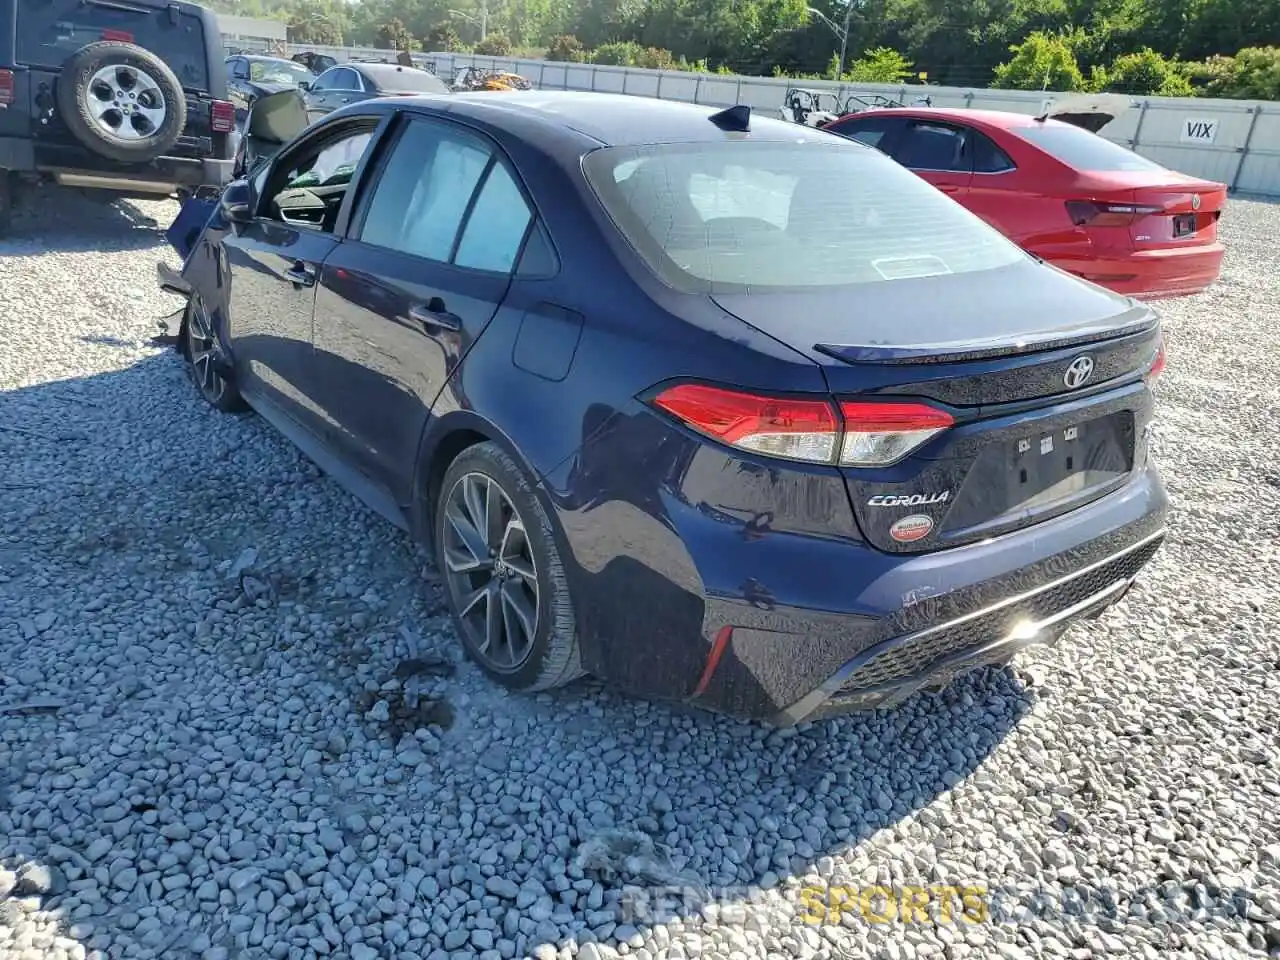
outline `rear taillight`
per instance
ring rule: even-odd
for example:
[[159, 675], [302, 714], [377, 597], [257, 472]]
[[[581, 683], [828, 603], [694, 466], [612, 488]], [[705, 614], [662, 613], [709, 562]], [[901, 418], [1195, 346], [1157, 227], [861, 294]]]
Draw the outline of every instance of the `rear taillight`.
[[881, 466], [899, 460], [934, 436], [953, 425], [953, 418], [945, 412], [929, 406], [915, 403], [845, 402], [840, 405], [845, 427], [840, 463], [853, 466]]
[[730, 446], [760, 454], [799, 461], [854, 466], [885, 466], [893, 463], [954, 423], [950, 414], [922, 404], [903, 402], [846, 402], [836, 406], [824, 400], [775, 397], [698, 384], [683, 384], [663, 390], [651, 403], [690, 428]]
[[1163, 207], [1085, 200], [1066, 201], [1066, 210], [1073, 224], [1077, 226], [1127, 226], [1147, 216], [1163, 212]]
[[1145, 379], [1148, 384], [1154, 383], [1162, 374], [1166, 365], [1166, 351], [1163, 336], [1159, 343], [1156, 355], [1151, 366], [1146, 375]]
[[113, 41], [129, 43], [133, 43], [134, 39], [133, 34], [123, 31], [107, 29], [100, 32], [100, 37], [102, 41]]
[[215, 100], [211, 104], [210, 122], [211, 130], [217, 133], [228, 133], [235, 129], [235, 105], [227, 101]]
[[13, 104], [15, 96], [15, 80], [13, 71], [6, 69], [0, 69], [0, 105], [8, 106]]

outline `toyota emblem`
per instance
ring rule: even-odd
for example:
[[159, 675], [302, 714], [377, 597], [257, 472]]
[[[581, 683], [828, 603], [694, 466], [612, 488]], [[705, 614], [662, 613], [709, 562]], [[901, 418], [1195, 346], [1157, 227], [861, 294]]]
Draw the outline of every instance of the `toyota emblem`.
[[1068, 366], [1064, 375], [1064, 383], [1068, 389], [1077, 389], [1084, 385], [1091, 377], [1095, 366], [1094, 360], [1089, 355], [1083, 355], [1074, 359]]

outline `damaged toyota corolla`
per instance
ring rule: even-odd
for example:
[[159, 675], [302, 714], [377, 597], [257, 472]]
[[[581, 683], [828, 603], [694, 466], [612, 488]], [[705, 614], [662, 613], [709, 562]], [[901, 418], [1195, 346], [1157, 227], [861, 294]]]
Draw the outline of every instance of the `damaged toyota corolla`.
[[631, 692], [781, 724], [896, 703], [978, 665], [1004, 662], [1026, 644], [1047, 642], [1120, 600], [1162, 541], [1168, 504], [1146, 443], [1165, 348], [1153, 309], [1044, 265], [895, 162], [856, 141], [730, 110], [624, 96], [529, 91], [375, 101], [346, 107], [307, 129], [223, 194], [180, 272], [161, 268], [161, 285], [186, 299], [173, 328], [201, 396], [222, 411], [248, 404], [365, 504], [431, 547], [465, 652], [496, 681], [521, 692], [560, 686], [588, 672]]

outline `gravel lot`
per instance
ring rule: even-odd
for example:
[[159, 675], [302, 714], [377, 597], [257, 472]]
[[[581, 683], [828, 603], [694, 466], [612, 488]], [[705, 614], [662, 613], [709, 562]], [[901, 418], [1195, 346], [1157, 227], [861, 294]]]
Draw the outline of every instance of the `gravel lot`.
[[[150, 346], [154, 318], [172, 307], [153, 279], [171, 203], [105, 206], [53, 196], [0, 249], [0, 958], [247, 958], [656, 957], [1214, 957], [1280, 955], [1280, 466], [1275, 458], [1280, 416], [1280, 205], [1232, 200], [1222, 225], [1231, 246], [1222, 283], [1208, 295], [1167, 305], [1170, 354], [1156, 447], [1176, 505], [1171, 539], [1125, 604], [1050, 650], [1023, 654], [1015, 671], [986, 671], [894, 712], [778, 732], [624, 699], [589, 683], [534, 699], [503, 696], [460, 660], [431, 571], [408, 541], [345, 495], [256, 418], [220, 416], [200, 405], [175, 355]], [[988, 888], [990, 919], [902, 922], [875, 896], [858, 906], [858, 890], [874, 884]], [[804, 889], [843, 889], [852, 908], [816, 926]], [[656, 884], [682, 887], [688, 898], [654, 905]]]

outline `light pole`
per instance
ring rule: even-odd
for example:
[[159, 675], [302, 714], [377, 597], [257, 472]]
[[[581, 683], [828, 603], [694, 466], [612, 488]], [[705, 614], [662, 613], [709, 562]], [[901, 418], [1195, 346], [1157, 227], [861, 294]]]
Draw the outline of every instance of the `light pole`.
[[850, 23], [854, 10], [854, 0], [850, 0], [846, 5], [842, 25], [838, 25], [821, 11], [813, 7], [808, 7], [806, 12], [816, 17], [830, 29], [840, 41], [840, 46], [838, 62], [838, 79], [842, 79], [846, 60]]
[[478, 27], [480, 31], [480, 40], [484, 41], [487, 37], [487, 26], [489, 15], [487, 0], [482, 0], [479, 15], [469, 14], [459, 10], [448, 10], [450, 17], [455, 17]]

